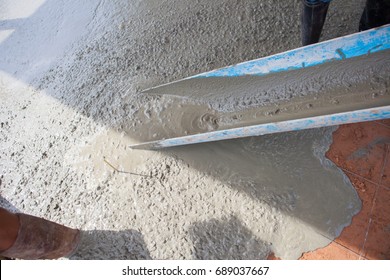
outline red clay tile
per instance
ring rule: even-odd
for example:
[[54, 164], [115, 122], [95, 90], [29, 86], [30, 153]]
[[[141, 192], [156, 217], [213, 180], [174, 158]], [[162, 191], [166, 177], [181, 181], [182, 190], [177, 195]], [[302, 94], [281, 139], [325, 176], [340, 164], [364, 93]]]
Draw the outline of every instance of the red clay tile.
[[365, 239], [369, 221], [370, 217], [371, 210], [373, 206], [373, 202], [377, 186], [374, 184], [364, 179], [358, 177], [354, 175], [348, 174], [349, 179], [356, 190], [362, 202], [362, 206], [360, 212], [354, 216], [350, 225], [345, 228], [340, 235], [336, 240], [339, 243], [347, 247], [351, 250], [357, 253], [360, 253]]
[[390, 127], [390, 119], [385, 119], [384, 120], [380, 120], [376, 121], [387, 126]]
[[359, 259], [359, 255], [345, 248], [334, 242], [332, 242], [332, 243], [325, 247], [314, 251], [305, 253], [301, 256], [300, 260], [357, 260]]
[[390, 259], [390, 253], [390, 177], [390, 129], [386, 124], [390, 124], [390, 120], [384, 124], [372, 122], [344, 125], [334, 132], [332, 145], [327, 153], [327, 157], [344, 170], [357, 192], [362, 202], [362, 210], [354, 216], [350, 226], [346, 227], [338, 238], [328, 246], [302, 255], [301, 259], [359, 259], [363, 258], [378, 259]]
[[390, 142], [390, 129], [375, 122], [365, 122], [363, 123], [350, 124], [341, 126], [333, 133], [333, 142], [329, 150], [326, 155], [331, 160], [338, 166], [361, 176], [376, 183], [381, 182], [382, 170], [384, 161], [386, 154], [386, 144]]
[[282, 260], [280, 258], [276, 257], [274, 253], [272, 252], [268, 255], [267, 260]]
[[368, 228], [368, 220], [357, 217], [354, 217], [352, 221], [351, 225], [345, 228], [344, 229], [339, 237], [335, 239], [336, 242], [346, 247], [352, 251], [358, 254], [360, 254], [362, 251], [363, 246], [366, 235], [366, 232]]
[[386, 260], [390, 260], [390, 225], [385, 225], [372, 221], [368, 234], [367, 240], [365, 246], [363, 255], [368, 259]]
[[374, 202], [372, 214], [372, 219], [376, 222], [385, 226], [389, 226], [390, 229], [390, 189], [389, 189], [382, 186], [378, 188], [378, 192], [376, 198]]
[[359, 197], [362, 202], [362, 206], [360, 212], [354, 217], [359, 216], [367, 220], [367, 222], [373, 206], [375, 194], [376, 190], [377, 192], [378, 185], [375, 184], [363, 178], [354, 175], [347, 172], [347, 176], [350, 180], [353, 186], [357, 192]]
[[385, 186], [389, 188], [390, 188], [390, 144], [387, 144], [387, 153], [384, 166], [383, 169], [383, 173], [381, 179], [381, 185]]

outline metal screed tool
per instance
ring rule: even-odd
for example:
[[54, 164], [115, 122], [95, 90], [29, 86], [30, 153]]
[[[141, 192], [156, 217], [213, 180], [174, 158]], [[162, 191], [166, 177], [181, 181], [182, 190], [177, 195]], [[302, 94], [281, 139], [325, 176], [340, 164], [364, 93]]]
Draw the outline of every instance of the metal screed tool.
[[[241, 82], [240, 89], [236, 94], [246, 91], [246, 85], [249, 91], [254, 88], [252, 82], [256, 81], [261, 84], [269, 79], [275, 79], [275, 75], [283, 75], [292, 73], [298, 77], [300, 71], [315, 71], [320, 67], [326, 67], [332, 71], [336, 64], [343, 69], [349, 69], [345, 65], [359, 65], [359, 59], [364, 59], [364, 63], [371, 62], [374, 66], [381, 62], [384, 66], [390, 62], [390, 24], [381, 27], [319, 43], [258, 59], [199, 74], [182, 80], [146, 90], [145, 93], [161, 95], [165, 94], [184, 97], [200, 95], [206, 96], [215, 92], [216, 94], [225, 83], [227, 87]], [[283, 119], [269, 117], [265, 120], [260, 117], [249, 125], [245, 124], [239, 127], [221, 128], [191, 135], [175, 135], [167, 139], [148, 141], [130, 146], [131, 148], [148, 149], [156, 149], [176, 146], [269, 134], [350, 123], [390, 118], [390, 99], [388, 85], [381, 95], [381, 103], [373, 103], [365, 99], [355, 106], [353, 99], [349, 106], [339, 108], [335, 105], [329, 105], [329, 109], [316, 112], [312, 110], [306, 114], [300, 115], [289, 114]], [[368, 73], [363, 73], [370, 81], [372, 73], [368, 70], [361, 70]], [[219, 89], [215, 87], [213, 81], [218, 81]], [[338, 71], [335, 67], [334, 71]]]

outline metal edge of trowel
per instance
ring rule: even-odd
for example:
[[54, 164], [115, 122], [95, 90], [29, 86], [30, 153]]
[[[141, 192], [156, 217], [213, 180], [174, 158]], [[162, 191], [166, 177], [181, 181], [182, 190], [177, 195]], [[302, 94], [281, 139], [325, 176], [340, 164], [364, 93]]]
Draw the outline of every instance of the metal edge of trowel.
[[192, 76], [176, 81], [150, 88], [143, 91], [143, 93], [160, 94], [159, 89], [165, 89], [178, 83], [192, 79], [197, 79], [221, 77], [258, 76], [263, 76], [268, 74], [301, 69], [319, 65], [333, 61], [353, 58], [368, 54], [390, 49], [390, 24], [357, 33], [302, 47], [273, 55], [257, 59], [244, 62]]
[[390, 106], [383, 106], [374, 108], [351, 111], [341, 113], [324, 115], [299, 119], [276, 122], [242, 127], [203, 133], [167, 139], [154, 141], [138, 144], [131, 145], [128, 147], [135, 149], [158, 149], [185, 145], [192, 144], [210, 142], [224, 140], [241, 138], [253, 136], [259, 136], [268, 134], [300, 130], [337, 125], [348, 123], [352, 123], [377, 120], [390, 118]]

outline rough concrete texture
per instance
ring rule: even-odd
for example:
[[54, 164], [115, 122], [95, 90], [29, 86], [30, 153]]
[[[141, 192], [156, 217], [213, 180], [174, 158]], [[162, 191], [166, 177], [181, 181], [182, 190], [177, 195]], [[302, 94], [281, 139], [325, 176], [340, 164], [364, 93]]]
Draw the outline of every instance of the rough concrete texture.
[[[328, 244], [349, 222], [360, 207], [360, 202], [349, 181], [323, 156], [331, 141], [332, 128], [254, 138], [159, 152], [133, 151], [126, 146], [139, 140], [139, 134], [131, 134], [133, 127], [142, 127], [144, 122], [158, 106], [165, 106], [159, 97], [142, 95], [141, 90], [208, 70], [290, 49], [299, 46], [299, 1], [194, 1], [184, 0], [92, 1], [36, 0], [26, 5], [20, 1], [1, 1], [0, 8], [0, 144], [1, 205], [10, 209], [46, 218], [84, 231], [79, 249], [73, 259], [131, 259], [146, 258], [169, 259], [263, 259], [272, 251], [280, 258], [297, 259], [302, 253]], [[356, 32], [364, 0], [332, 2], [323, 38], [327, 39]], [[113, 167], [138, 175], [115, 171]], [[143, 118], [136, 117], [142, 112]]]

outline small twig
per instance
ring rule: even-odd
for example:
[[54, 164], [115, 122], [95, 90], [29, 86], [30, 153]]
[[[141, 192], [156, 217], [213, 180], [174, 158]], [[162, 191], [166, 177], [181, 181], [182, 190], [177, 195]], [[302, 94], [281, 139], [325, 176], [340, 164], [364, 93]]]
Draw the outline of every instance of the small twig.
[[124, 171], [120, 170], [114, 166], [109, 162], [107, 161], [105, 157], [103, 157], [104, 162], [117, 172], [119, 173], [123, 173], [128, 174], [140, 176], [149, 178], [153, 178], [152, 176], [141, 174], [136, 173], [132, 172]]

